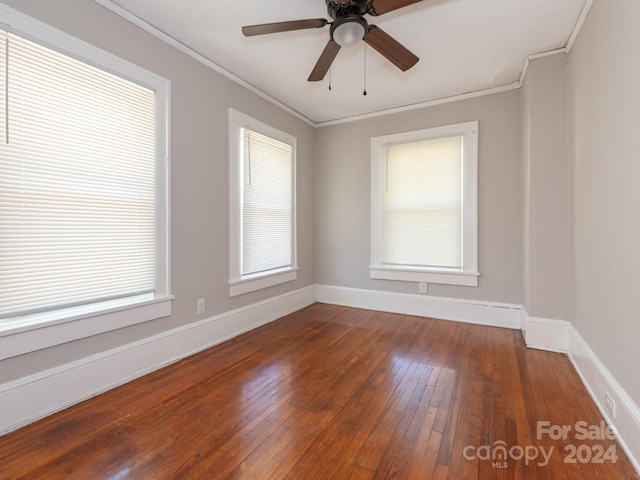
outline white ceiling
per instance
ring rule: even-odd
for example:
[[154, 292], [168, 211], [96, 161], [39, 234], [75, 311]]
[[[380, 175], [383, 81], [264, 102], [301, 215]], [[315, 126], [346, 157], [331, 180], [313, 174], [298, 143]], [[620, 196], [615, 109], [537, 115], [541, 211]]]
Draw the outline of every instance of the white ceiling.
[[104, 5], [115, 4], [149, 24], [316, 124], [320, 124], [443, 99], [460, 95], [518, 85], [527, 56], [564, 48], [577, 26], [587, 0], [426, 0], [378, 17], [367, 16], [368, 23], [377, 25], [418, 56], [421, 60], [411, 69], [403, 73], [371, 47], [366, 48], [366, 89], [369, 95], [363, 96], [365, 54], [364, 42], [340, 51], [331, 69], [332, 90], [328, 89], [329, 74], [323, 82], [307, 82], [308, 77], [329, 38], [329, 27], [265, 35], [247, 38], [241, 34], [241, 26], [309, 18], [328, 18], [325, 0], [131, 0], [96, 0]]

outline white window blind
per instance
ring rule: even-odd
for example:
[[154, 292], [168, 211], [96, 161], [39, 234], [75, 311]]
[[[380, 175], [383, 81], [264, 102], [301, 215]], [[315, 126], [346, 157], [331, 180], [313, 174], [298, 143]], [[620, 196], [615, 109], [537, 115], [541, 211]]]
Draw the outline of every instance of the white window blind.
[[279, 141], [246, 128], [241, 129], [243, 142], [243, 185], [242, 228], [242, 275], [251, 275], [291, 267], [293, 262], [293, 149], [292, 145]]
[[2, 119], [0, 149], [0, 318], [150, 293], [156, 288], [156, 113], [154, 91], [9, 33], [4, 33], [0, 54], [0, 111]]
[[462, 269], [462, 160], [463, 136], [443, 138], [386, 146], [383, 151], [385, 183], [382, 198], [382, 264], [390, 265]]

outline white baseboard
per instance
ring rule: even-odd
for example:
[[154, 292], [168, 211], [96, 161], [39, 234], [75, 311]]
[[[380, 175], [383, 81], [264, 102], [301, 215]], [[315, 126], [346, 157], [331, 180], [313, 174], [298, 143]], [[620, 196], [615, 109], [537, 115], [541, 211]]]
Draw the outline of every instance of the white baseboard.
[[44, 417], [99, 394], [252, 329], [305, 307], [315, 302], [315, 289], [313, 285], [305, 288], [209, 318], [67, 364], [0, 385], [0, 435], [10, 432]]
[[[615, 430], [619, 442], [638, 473], [640, 473], [640, 409], [604, 365], [574, 327], [570, 325], [568, 329], [569, 333], [569, 357], [590, 395], [609, 425]], [[607, 392], [615, 402], [615, 416], [606, 406], [606, 398]]]
[[562, 320], [557, 320], [535, 317], [530, 317], [524, 307], [522, 307], [522, 318], [521, 322], [523, 335], [528, 348], [531, 348], [554, 352], [567, 353], [569, 349], [569, 329], [570, 323]]
[[322, 285], [316, 285], [316, 296], [318, 302], [344, 306], [426, 317], [514, 329], [519, 329], [521, 325], [521, 306], [517, 305], [491, 302], [437, 297], [341, 287]]

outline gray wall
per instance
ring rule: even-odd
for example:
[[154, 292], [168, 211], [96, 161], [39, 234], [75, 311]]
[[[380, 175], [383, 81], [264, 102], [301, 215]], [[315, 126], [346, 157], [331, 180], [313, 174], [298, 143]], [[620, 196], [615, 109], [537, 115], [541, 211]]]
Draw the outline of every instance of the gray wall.
[[638, 283], [633, 276], [640, 271], [640, 224], [638, 220], [640, 164], [638, 149], [638, 133], [640, 122], [640, 63], [638, 59], [640, 4], [637, 0], [595, 0], [585, 23], [569, 56], [569, 85], [572, 199], [573, 285], [573, 324], [601, 360], [636, 403], [640, 405], [640, 382], [638, 372], [640, 361], [640, 318], [638, 312]]
[[371, 137], [475, 120], [479, 120], [479, 201], [479, 250], [478, 257], [480, 276], [478, 288], [429, 284], [429, 295], [522, 304], [522, 245], [521, 216], [522, 212], [520, 130], [520, 98], [517, 90], [353, 122], [320, 128], [316, 134], [315, 180], [316, 184], [316, 283], [337, 286], [418, 294], [418, 285], [410, 282], [397, 282], [369, 279], [371, 237], [370, 233]]
[[[173, 314], [169, 317], [6, 360], [0, 363], [0, 383], [96, 353], [201, 319], [195, 315], [197, 298], [206, 298], [206, 316], [227, 311], [309, 285], [314, 283], [313, 256], [314, 245], [313, 222], [314, 189], [313, 176], [314, 133], [313, 128], [102, 7], [90, 0], [6, 0], [5, 4], [72, 35], [171, 80], [171, 163], [171, 261], [173, 301]], [[233, 298], [228, 297], [228, 138], [227, 110], [229, 106], [295, 136], [298, 140], [297, 175], [298, 215], [297, 223], [299, 272], [297, 281]]]
[[522, 111], [523, 185], [524, 200], [523, 209], [523, 255], [524, 305], [529, 316], [563, 320], [567, 318], [570, 301], [569, 189], [568, 123], [567, 98], [567, 55], [562, 53], [533, 60], [529, 64], [521, 91]]

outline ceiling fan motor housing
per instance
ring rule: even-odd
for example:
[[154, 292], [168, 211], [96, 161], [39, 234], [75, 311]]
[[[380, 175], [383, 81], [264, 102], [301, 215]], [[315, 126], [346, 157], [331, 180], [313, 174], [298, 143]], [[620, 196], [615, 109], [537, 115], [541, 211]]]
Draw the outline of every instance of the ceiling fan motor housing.
[[370, 12], [373, 0], [349, 0], [345, 1], [335, 0], [326, 0], [328, 16], [335, 20], [350, 15], [363, 15]]

